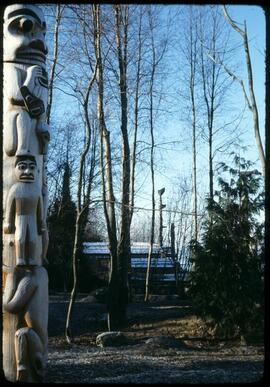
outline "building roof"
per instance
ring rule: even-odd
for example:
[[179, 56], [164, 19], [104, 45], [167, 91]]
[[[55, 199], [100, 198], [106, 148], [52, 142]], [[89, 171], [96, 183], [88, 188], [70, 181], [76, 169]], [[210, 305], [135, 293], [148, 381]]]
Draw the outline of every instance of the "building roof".
[[[143, 242], [134, 242], [131, 246], [131, 263], [132, 267], [136, 268], [147, 268], [147, 260], [149, 248], [149, 243]], [[154, 244], [152, 252], [151, 267], [161, 267], [165, 268], [174, 267], [174, 264], [171, 258], [170, 248], [166, 247], [162, 248], [164, 253], [161, 257], [160, 250], [161, 250], [158, 244]], [[107, 242], [84, 242], [83, 247], [83, 252], [85, 255], [97, 257], [100, 259], [108, 259], [109, 255], [109, 250]]]
[[[84, 242], [83, 245], [83, 253], [86, 254], [91, 254], [104, 255], [109, 254], [109, 243], [107, 242]], [[149, 247], [149, 243], [145, 242], [133, 242], [131, 246], [131, 254], [148, 254]], [[154, 244], [153, 247], [152, 254], [156, 254], [160, 253], [160, 248], [158, 244]], [[166, 247], [162, 248], [166, 253], [166, 255], [170, 255], [170, 248]]]

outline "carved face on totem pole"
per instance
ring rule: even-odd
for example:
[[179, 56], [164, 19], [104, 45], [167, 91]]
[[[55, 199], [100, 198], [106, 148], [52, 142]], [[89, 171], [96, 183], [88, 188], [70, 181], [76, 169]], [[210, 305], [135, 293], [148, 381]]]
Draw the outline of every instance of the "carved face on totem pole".
[[4, 15], [4, 62], [8, 61], [20, 63], [37, 64], [45, 69], [45, 64], [47, 51], [47, 47], [45, 41], [46, 23], [43, 15], [40, 9], [36, 6], [29, 4], [16, 4], [6, 7]]
[[34, 156], [19, 156], [16, 158], [15, 167], [15, 174], [17, 181], [28, 183], [31, 183], [35, 181], [37, 176], [37, 166], [36, 161]]

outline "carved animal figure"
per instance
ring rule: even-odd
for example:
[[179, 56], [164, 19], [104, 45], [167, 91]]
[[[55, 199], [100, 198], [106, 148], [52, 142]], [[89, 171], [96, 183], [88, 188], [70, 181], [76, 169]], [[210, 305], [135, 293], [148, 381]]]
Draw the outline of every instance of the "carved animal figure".
[[38, 235], [42, 235], [46, 228], [43, 217], [43, 211], [42, 196], [39, 188], [35, 183], [37, 172], [35, 158], [27, 156], [20, 156], [16, 158], [15, 171], [15, 175], [18, 181], [11, 188], [8, 194], [6, 208], [6, 222], [4, 225], [4, 233], [8, 234], [15, 232], [15, 239], [16, 261], [16, 265], [37, 265], [37, 243], [39, 243]]
[[3, 298], [3, 306], [4, 312], [18, 315], [18, 319], [19, 323], [14, 337], [17, 368], [17, 380], [26, 382], [41, 381], [44, 377], [45, 366], [47, 358], [47, 326], [48, 304], [48, 278], [46, 269], [42, 267], [18, 267], [11, 269], [7, 272], [6, 283]]

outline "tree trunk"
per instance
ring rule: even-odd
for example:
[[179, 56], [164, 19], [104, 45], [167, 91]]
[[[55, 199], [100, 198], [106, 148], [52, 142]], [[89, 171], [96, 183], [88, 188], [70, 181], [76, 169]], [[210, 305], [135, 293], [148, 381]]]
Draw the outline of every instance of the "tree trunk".
[[153, 110], [153, 90], [155, 74], [156, 69], [155, 54], [155, 50], [153, 38], [153, 30], [152, 32], [152, 57], [153, 55], [152, 69], [150, 83], [150, 88], [149, 92], [150, 96], [150, 112], [149, 110], [150, 118], [150, 125], [151, 143], [151, 147], [150, 166], [151, 172], [152, 194], [152, 207], [151, 226], [150, 235], [149, 250], [148, 254], [146, 278], [145, 289], [145, 301], [148, 301], [149, 295], [150, 283], [151, 260], [154, 241], [155, 225], [155, 184], [154, 161], [154, 148], [155, 144], [154, 133]]
[[82, 202], [82, 193], [83, 177], [85, 165], [86, 158], [90, 148], [92, 131], [88, 114], [88, 105], [89, 97], [92, 87], [97, 75], [97, 63], [96, 61], [95, 69], [92, 77], [89, 81], [84, 98], [83, 106], [85, 117], [85, 143], [80, 158], [79, 170], [78, 175], [77, 197], [76, 210], [76, 216], [75, 233], [73, 253], [72, 259], [73, 275], [73, 287], [71, 293], [69, 305], [67, 314], [66, 323], [66, 339], [69, 344], [72, 340], [71, 323], [71, 319], [77, 291], [78, 277], [78, 260], [81, 253], [81, 240], [82, 226], [84, 222], [85, 218], [85, 212], [89, 205], [88, 201], [83, 203]]
[[192, 111], [192, 187], [193, 215], [193, 219], [194, 233], [193, 237], [197, 242], [198, 234], [197, 206], [197, 161], [196, 138], [196, 112], [195, 89], [195, 82], [197, 62], [197, 37], [194, 38], [193, 34], [194, 34], [192, 21], [191, 16], [189, 21], [190, 25], [190, 55], [189, 60], [190, 72], [189, 85], [191, 101]]
[[179, 287], [178, 280], [179, 275], [178, 272], [178, 263], [177, 256], [175, 250], [175, 227], [173, 222], [171, 225], [170, 231], [171, 237], [171, 258], [175, 266], [175, 280], [176, 292], [178, 289], [178, 285]]
[[[139, 43], [138, 50], [138, 54], [136, 76], [135, 96], [134, 117], [134, 128], [133, 135], [132, 158], [131, 170], [130, 191], [130, 209], [129, 230], [132, 223], [132, 219], [134, 210], [135, 194], [135, 180], [136, 162], [137, 140], [138, 128], [139, 116], [138, 118], [139, 110], [139, 93], [140, 89], [141, 69], [141, 55], [142, 43], [141, 38], [142, 16], [142, 12], [140, 12], [139, 26], [138, 39]], [[129, 281], [129, 300], [131, 303], [132, 297], [132, 288], [131, 281]], [[128, 270], [131, 274], [132, 269], [131, 260], [131, 252], [130, 257], [128, 264]]]
[[153, 111], [153, 107], [151, 103], [151, 108], [150, 112], [151, 116], [151, 157], [150, 161], [151, 169], [152, 194], [152, 208], [151, 225], [150, 236], [149, 249], [147, 263], [146, 279], [145, 286], [145, 301], [148, 301], [150, 289], [151, 261], [154, 241], [155, 227], [155, 185], [154, 164], [154, 141], [153, 124], [152, 117]]
[[108, 301], [107, 305], [108, 311], [108, 328], [111, 332], [119, 327], [120, 314], [119, 303], [119, 283], [118, 266], [117, 243], [117, 234], [115, 212], [115, 202], [113, 190], [111, 155], [110, 140], [110, 134], [106, 127], [104, 116], [103, 103], [103, 70], [101, 52], [101, 29], [99, 15], [100, 17], [100, 9], [98, 4], [93, 4], [93, 17], [95, 53], [97, 62], [97, 77], [96, 77], [98, 89], [97, 104], [97, 111], [100, 133], [100, 165], [103, 191], [103, 205], [109, 241], [109, 245], [111, 261], [110, 270], [108, 289]]
[[50, 77], [48, 88], [48, 100], [47, 113], [46, 111], [47, 116], [46, 119], [48, 124], [50, 123], [51, 111], [53, 96], [53, 88], [55, 76], [55, 72], [56, 66], [58, 59], [58, 40], [61, 17], [64, 7], [61, 10], [61, 5], [57, 3], [56, 8], [55, 28], [54, 31], [54, 48], [53, 59], [51, 68]]
[[[119, 74], [119, 86], [121, 106], [121, 124], [122, 146], [122, 163], [121, 212], [121, 218], [120, 235], [117, 252], [118, 256], [119, 286], [119, 299], [120, 317], [119, 315], [121, 326], [126, 322], [126, 309], [128, 301], [128, 265], [130, 258], [130, 190], [130, 152], [127, 122], [128, 124], [128, 114], [127, 109], [128, 105], [127, 96], [127, 55], [128, 33], [128, 5], [115, 5], [115, 19], [116, 39], [118, 56]], [[123, 43], [121, 37], [121, 20], [124, 19], [123, 26], [124, 30]], [[121, 15], [124, 10], [124, 17]]]
[[[213, 63], [211, 72], [208, 77], [206, 73], [205, 62], [203, 47], [203, 42], [201, 39], [201, 48], [200, 52], [201, 58], [201, 68], [203, 88], [203, 94], [206, 107], [207, 115], [208, 139], [209, 150], [208, 151], [209, 176], [209, 198], [211, 203], [213, 201], [214, 193], [213, 183], [214, 179], [213, 164], [213, 136], [214, 114], [214, 106], [216, 87], [216, 73], [215, 75], [216, 67], [216, 63]], [[212, 42], [214, 53], [215, 43], [215, 32], [213, 31], [211, 44]], [[215, 26], [213, 28], [215, 31]]]
[[135, 180], [136, 158], [137, 142], [138, 124], [139, 102], [140, 81], [141, 77], [141, 57], [142, 43], [141, 39], [142, 17], [142, 13], [140, 13], [139, 26], [138, 38], [139, 42], [138, 49], [138, 53], [136, 77], [135, 96], [134, 119], [134, 126], [133, 141], [132, 154], [131, 177], [131, 183], [130, 204], [131, 202], [130, 209], [130, 225], [131, 225], [133, 213], [134, 206], [135, 188]]
[[78, 273], [78, 269], [77, 264], [80, 251], [79, 237], [80, 231], [81, 216], [77, 212], [77, 215], [75, 227], [75, 236], [73, 252], [72, 258], [73, 280], [73, 285], [70, 297], [66, 320], [65, 335], [66, 339], [68, 343], [71, 343], [73, 339], [72, 335], [71, 324], [72, 314], [77, 292]]

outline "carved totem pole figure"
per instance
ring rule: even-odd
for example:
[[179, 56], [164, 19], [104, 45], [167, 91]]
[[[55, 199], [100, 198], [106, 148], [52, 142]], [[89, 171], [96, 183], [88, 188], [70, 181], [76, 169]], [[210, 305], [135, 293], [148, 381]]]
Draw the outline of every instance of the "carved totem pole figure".
[[42, 266], [46, 260], [48, 241], [48, 234], [46, 225], [47, 199], [46, 169], [48, 142], [50, 138], [48, 126], [46, 122], [47, 92], [48, 82], [46, 68], [46, 60], [47, 50], [45, 42], [46, 25], [43, 14], [37, 6], [30, 4], [16, 4], [6, 7], [4, 15], [4, 83], [3, 98], [3, 212], [4, 216], [3, 231], [3, 368], [7, 380], [12, 381], [39, 382], [43, 380], [47, 356], [48, 286], [47, 270]]

